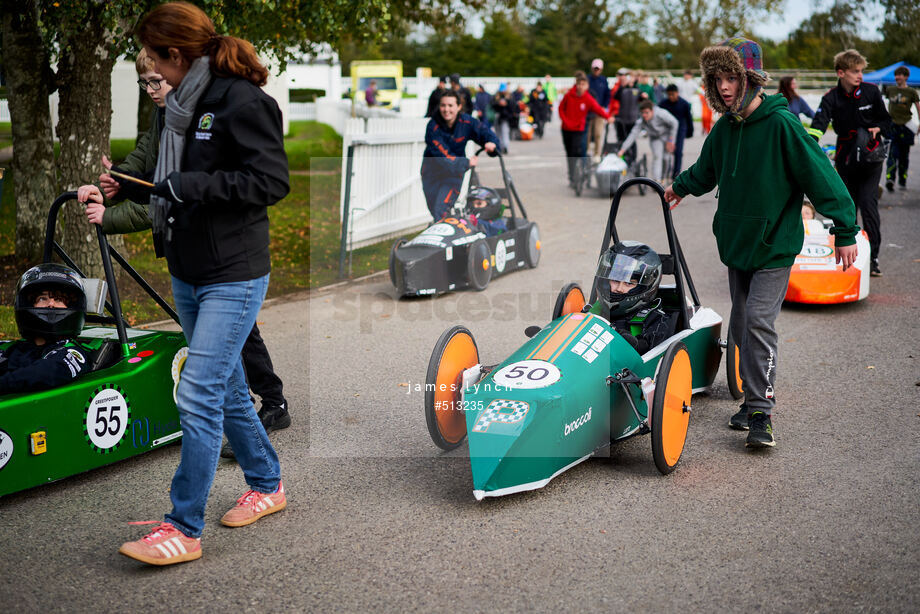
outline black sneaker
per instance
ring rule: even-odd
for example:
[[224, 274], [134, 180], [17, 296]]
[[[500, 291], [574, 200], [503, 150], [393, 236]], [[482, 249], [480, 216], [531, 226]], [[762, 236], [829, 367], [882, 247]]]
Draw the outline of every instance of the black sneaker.
[[894, 192], [894, 182], [892, 181], [887, 181], [885, 185], [887, 190], [890, 192]]
[[[279, 406], [264, 406], [258, 411], [258, 416], [265, 429], [266, 433], [286, 428], [291, 425], [291, 418], [287, 408], [287, 402], [285, 401]], [[229, 441], [225, 441], [221, 447], [220, 458], [234, 459], [235, 456]]]
[[291, 418], [288, 409], [288, 403], [285, 401], [277, 406], [263, 406], [258, 413], [259, 418], [267, 433], [289, 427], [291, 424]]
[[746, 405], [742, 404], [739, 409], [739, 411], [731, 416], [729, 424], [730, 428], [745, 431], [749, 430], [749, 423], [748, 410]]
[[774, 447], [775, 445], [771, 420], [770, 416], [761, 411], [754, 411], [749, 418], [749, 427], [750, 431], [746, 441], [746, 447], [758, 448], [761, 447]]
[[873, 259], [870, 264], [870, 277], [880, 277], [883, 275], [879, 267], [877, 259]]

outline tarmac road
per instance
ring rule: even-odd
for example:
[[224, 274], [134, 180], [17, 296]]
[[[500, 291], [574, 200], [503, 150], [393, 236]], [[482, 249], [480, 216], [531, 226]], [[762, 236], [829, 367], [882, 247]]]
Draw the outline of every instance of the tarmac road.
[[[119, 544], [143, 533], [127, 521], [157, 519], [168, 509], [167, 489], [178, 460], [178, 446], [0, 500], [0, 601], [26, 611], [639, 611], [916, 612], [920, 603], [915, 584], [920, 546], [920, 402], [920, 245], [920, 183], [915, 172], [908, 192], [885, 194], [882, 204], [884, 278], [873, 279], [870, 297], [861, 303], [820, 308], [785, 306], [780, 316], [775, 450], [753, 454], [743, 446], [744, 434], [726, 428], [734, 410], [722, 369], [710, 394], [697, 395], [684, 456], [675, 473], [661, 477], [652, 460], [649, 436], [615, 445], [610, 458], [592, 459], [558, 477], [540, 491], [475, 502], [465, 446], [445, 455], [429, 440], [417, 384], [423, 384], [430, 351], [442, 330], [461, 322], [474, 332], [484, 362], [499, 362], [523, 342], [525, 326], [547, 323], [557, 291], [568, 280], [590, 285], [609, 202], [593, 196], [577, 198], [566, 186], [557, 120], [543, 142], [514, 143], [508, 163], [528, 211], [541, 228], [544, 248], [540, 267], [495, 279], [486, 291], [398, 302], [386, 276], [270, 303], [259, 322], [291, 401], [294, 425], [274, 435], [290, 500], [288, 509], [247, 528], [225, 529], [217, 520], [245, 489], [237, 465], [222, 460], [211, 495], [201, 561], [164, 569], [150, 568], [116, 554]], [[727, 282], [709, 226], [716, 204], [713, 195], [684, 201], [673, 215], [702, 302], [726, 317], [730, 308]], [[621, 236], [661, 244], [660, 206], [653, 195], [641, 199], [632, 193], [624, 201], [619, 227]], [[703, 140], [698, 136], [686, 143], [691, 161]], [[493, 160], [482, 179], [497, 181]]]

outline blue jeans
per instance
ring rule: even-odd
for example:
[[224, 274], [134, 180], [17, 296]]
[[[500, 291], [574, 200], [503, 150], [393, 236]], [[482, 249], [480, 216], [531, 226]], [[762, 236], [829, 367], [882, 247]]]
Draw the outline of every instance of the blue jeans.
[[254, 324], [268, 286], [269, 275], [248, 281], [195, 286], [172, 277], [173, 294], [189, 349], [177, 392], [178, 406], [183, 434], [180, 464], [173, 479], [170, 494], [174, 509], [165, 518], [190, 538], [200, 536], [204, 527], [204, 511], [218, 463], [222, 433], [226, 434], [250, 489], [264, 493], [275, 492], [280, 481], [280, 466], [278, 458], [254, 409], [245, 379], [241, 358], [242, 347]]

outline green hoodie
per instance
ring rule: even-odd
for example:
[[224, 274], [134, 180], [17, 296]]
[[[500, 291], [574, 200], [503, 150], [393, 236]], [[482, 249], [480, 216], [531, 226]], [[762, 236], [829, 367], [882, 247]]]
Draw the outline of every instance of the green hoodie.
[[704, 143], [698, 161], [680, 174], [673, 184], [673, 191], [682, 198], [688, 194], [699, 196], [718, 186], [718, 206], [712, 225], [722, 262], [730, 268], [746, 271], [791, 266], [803, 246], [804, 230], [801, 214], [804, 192], [819, 213], [833, 220], [837, 246], [853, 245], [858, 230], [854, 203], [841, 179], [824, 153], [788, 109], [787, 101], [781, 94], [766, 97], [746, 120], [737, 121], [726, 115], [719, 120]]

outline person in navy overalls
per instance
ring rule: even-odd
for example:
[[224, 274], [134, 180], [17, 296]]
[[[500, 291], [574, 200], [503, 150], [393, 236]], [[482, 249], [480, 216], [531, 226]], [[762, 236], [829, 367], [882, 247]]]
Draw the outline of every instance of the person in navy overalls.
[[435, 222], [447, 216], [457, 199], [465, 171], [477, 165], [478, 157], [466, 158], [465, 153], [466, 143], [471, 140], [484, 147], [489, 155], [495, 155], [499, 142], [494, 132], [478, 120], [467, 114], [460, 112], [460, 98], [455, 92], [448, 90], [441, 97], [438, 110], [427, 125], [425, 138], [426, 144], [421, 170], [422, 184], [427, 204]]

